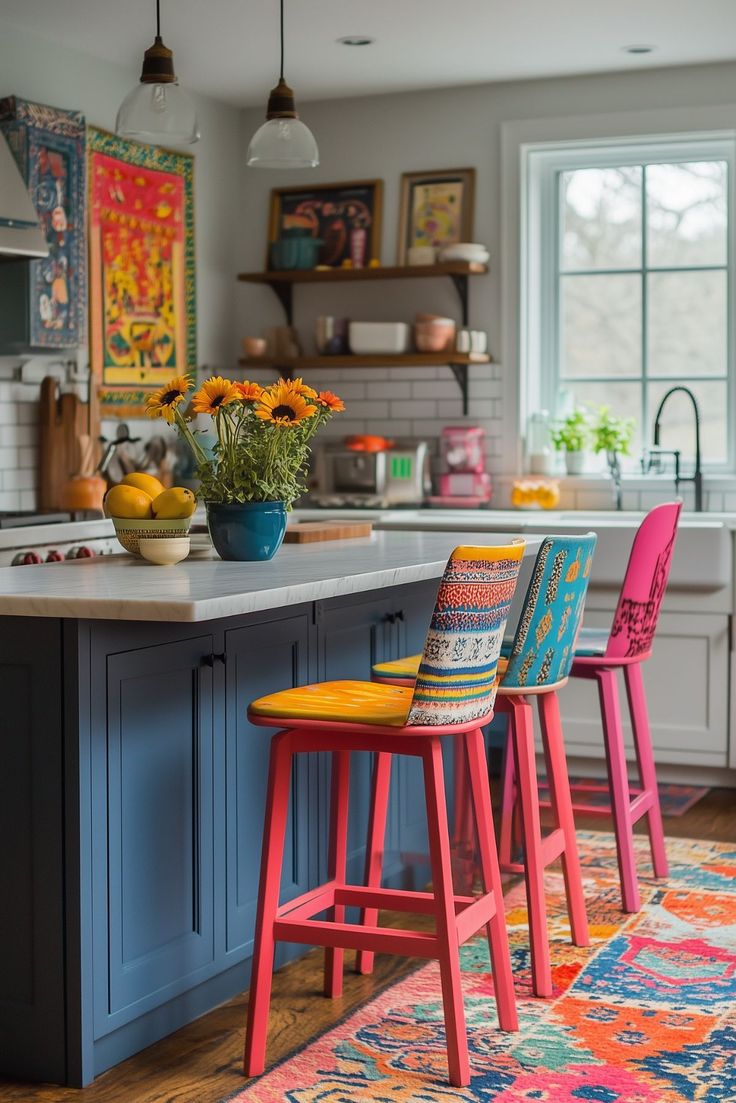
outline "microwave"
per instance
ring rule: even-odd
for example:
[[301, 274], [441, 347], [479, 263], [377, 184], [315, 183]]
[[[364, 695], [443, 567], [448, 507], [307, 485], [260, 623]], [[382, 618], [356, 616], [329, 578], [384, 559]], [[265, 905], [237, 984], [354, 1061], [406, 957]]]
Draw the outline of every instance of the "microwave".
[[355, 451], [338, 442], [322, 444], [317, 450], [315, 472], [316, 488], [312, 496], [317, 503], [320, 498], [338, 499], [342, 497], [353, 503], [379, 503], [384, 506], [405, 505], [420, 505], [431, 490], [428, 443], [422, 440], [398, 439], [391, 448], [376, 452]]

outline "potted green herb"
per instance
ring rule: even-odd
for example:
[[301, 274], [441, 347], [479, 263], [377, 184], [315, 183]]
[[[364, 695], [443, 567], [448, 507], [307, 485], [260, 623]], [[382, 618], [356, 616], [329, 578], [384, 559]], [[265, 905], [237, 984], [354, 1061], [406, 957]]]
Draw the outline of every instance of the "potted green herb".
[[621, 473], [620, 456], [628, 456], [636, 421], [632, 418], [619, 418], [612, 414], [608, 406], [600, 406], [591, 429], [593, 449], [596, 454], [605, 452], [608, 469], [613, 481], [616, 509], [622, 509]]
[[556, 427], [551, 430], [551, 440], [556, 451], [563, 451], [565, 455], [565, 467], [568, 475], [578, 475], [583, 472], [585, 463], [585, 451], [589, 438], [588, 418], [584, 410], [576, 408]]

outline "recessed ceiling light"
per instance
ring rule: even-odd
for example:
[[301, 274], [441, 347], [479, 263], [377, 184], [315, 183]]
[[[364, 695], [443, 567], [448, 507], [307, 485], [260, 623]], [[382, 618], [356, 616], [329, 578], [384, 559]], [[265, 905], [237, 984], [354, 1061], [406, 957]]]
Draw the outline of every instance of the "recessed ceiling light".
[[351, 35], [342, 37], [336, 40], [340, 44], [356, 47], [363, 46], [367, 46], [375, 42], [374, 38], [366, 36]]
[[635, 44], [631, 45], [628, 45], [621, 48], [623, 52], [633, 55], [642, 55], [651, 53], [656, 50], [656, 46], [644, 44]]

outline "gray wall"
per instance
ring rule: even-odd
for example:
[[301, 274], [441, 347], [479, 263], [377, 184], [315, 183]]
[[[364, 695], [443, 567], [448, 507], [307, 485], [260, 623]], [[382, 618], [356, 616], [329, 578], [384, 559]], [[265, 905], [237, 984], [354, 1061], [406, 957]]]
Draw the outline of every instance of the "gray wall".
[[[508, 304], [502, 277], [501, 257], [505, 223], [502, 207], [502, 126], [510, 121], [597, 115], [680, 107], [690, 109], [731, 103], [736, 87], [736, 63], [537, 81], [525, 81], [301, 105], [301, 113], [317, 138], [322, 162], [316, 171], [287, 174], [242, 168], [247, 217], [241, 227], [240, 261], [244, 269], [258, 269], [264, 264], [270, 187], [281, 185], [381, 177], [384, 181], [384, 210], [381, 259], [387, 264], [395, 263], [400, 175], [405, 171], [474, 166], [477, 172], [474, 239], [486, 243], [491, 252], [491, 274], [471, 281], [471, 324], [488, 330], [494, 366], [472, 368], [470, 420], [485, 425], [491, 437], [491, 469], [498, 472], [515, 468], [507, 431], [504, 457], [503, 430], [516, 416], [515, 402], [504, 401], [516, 388], [517, 362], [501, 363], [509, 335], [503, 328], [518, 325], [515, 304]], [[331, 371], [318, 379], [310, 372], [309, 383], [325, 382], [344, 392], [350, 406], [343, 422], [333, 420], [334, 431], [359, 431], [361, 425], [389, 433], [410, 432], [435, 435], [443, 423], [456, 421], [461, 410], [449, 369], [398, 370], [380, 372]], [[297, 289], [295, 320], [309, 352], [313, 316], [330, 312], [365, 319], [411, 319], [417, 309], [458, 312], [451, 288], [422, 282]], [[283, 323], [283, 316], [267, 289], [245, 284], [240, 286], [238, 315], [242, 334], [261, 332], [264, 326]], [[241, 151], [262, 117], [261, 111], [245, 111]]]

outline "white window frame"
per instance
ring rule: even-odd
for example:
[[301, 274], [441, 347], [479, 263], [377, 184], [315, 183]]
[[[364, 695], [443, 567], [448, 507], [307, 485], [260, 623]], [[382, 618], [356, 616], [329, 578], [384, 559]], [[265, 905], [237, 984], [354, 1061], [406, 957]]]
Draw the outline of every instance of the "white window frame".
[[[720, 464], [703, 464], [704, 470], [714, 474], [732, 474], [736, 467], [736, 369], [734, 361], [734, 335], [736, 331], [736, 304], [734, 300], [734, 260], [736, 256], [736, 138], [733, 131], [671, 135], [644, 135], [633, 138], [538, 143], [521, 146], [521, 315], [520, 342], [523, 366], [521, 413], [523, 434], [529, 413], [541, 408], [554, 411], [559, 381], [560, 331], [559, 300], [560, 290], [559, 257], [561, 222], [559, 183], [561, 173], [577, 169], [701, 160], [720, 160], [728, 165], [727, 198], [727, 351], [728, 459]], [[648, 444], [651, 426], [642, 425], [642, 443]], [[642, 373], [646, 379], [646, 358], [643, 354]], [[686, 377], [679, 380], [687, 385], [690, 380]]]

